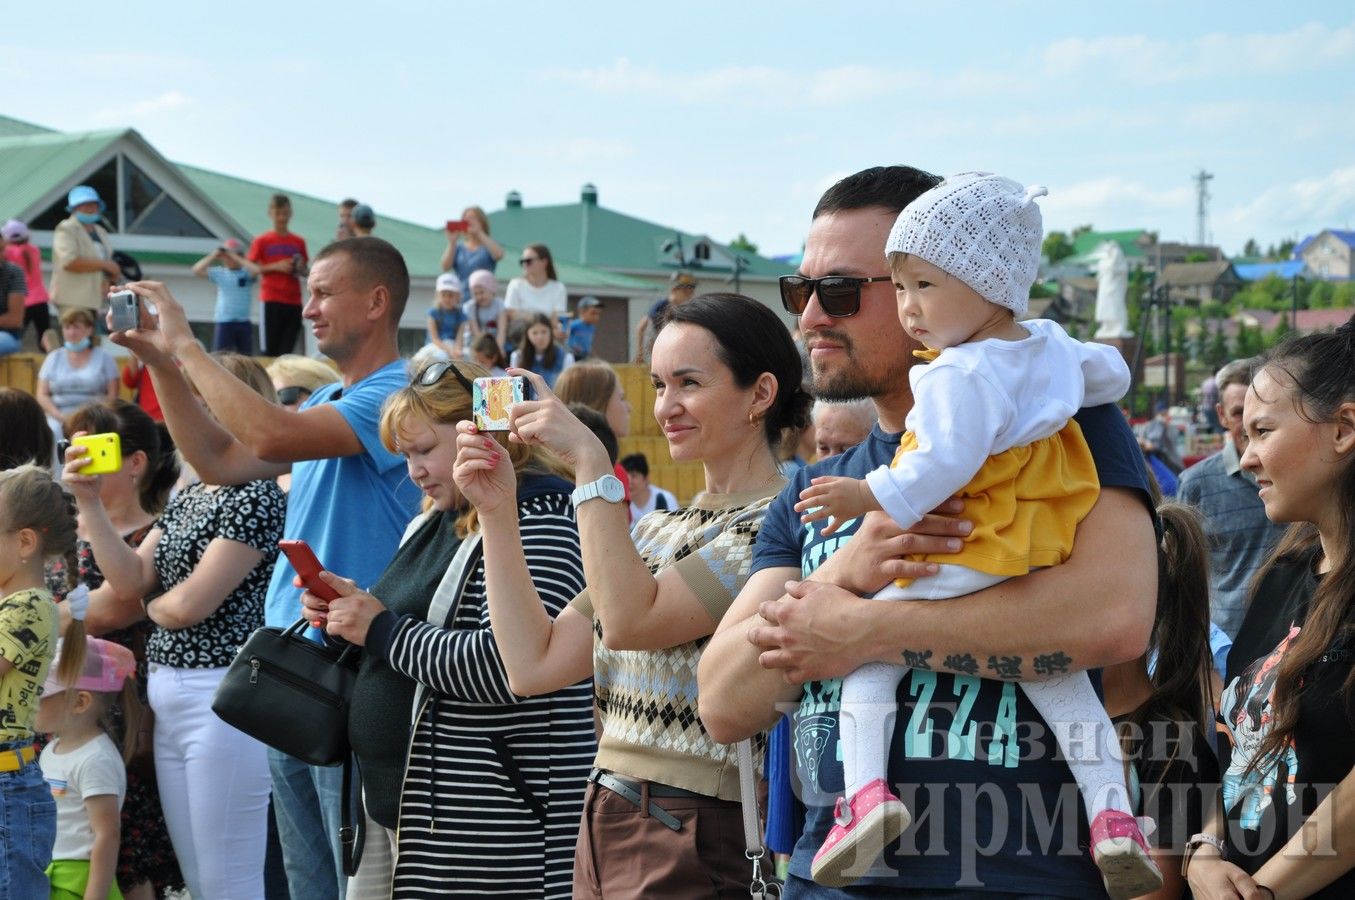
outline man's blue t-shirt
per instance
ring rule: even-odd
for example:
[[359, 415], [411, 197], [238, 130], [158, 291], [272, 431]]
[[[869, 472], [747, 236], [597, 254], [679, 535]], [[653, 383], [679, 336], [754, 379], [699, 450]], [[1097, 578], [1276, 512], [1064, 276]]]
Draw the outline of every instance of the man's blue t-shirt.
[[590, 355], [592, 346], [595, 336], [596, 326], [576, 318], [570, 323], [567, 335], [567, 347], [577, 360], [582, 359]]
[[[1010, 660], [973, 660], [974, 676], [917, 668], [908, 670], [899, 687], [887, 778], [914, 816], [900, 844], [886, 851], [884, 862], [857, 883], [901, 889], [996, 891], [1072, 897], [1104, 897], [1101, 876], [1088, 855], [1088, 826], [1077, 787], [1045, 722], [1016, 683], [982, 677]], [[808, 809], [806, 826], [795, 847], [790, 872], [810, 879], [810, 864], [833, 823], [833, 804], [844, 788], [838, 725], [841, 679], [804, 684], [799, 706], [792, 716], [792, 754], [799, 792]], [[792, 507], [812, 477], [831, 474], [858, 478], [893, 459], [901, 436], [882, 432], [878, 426], [864, 443], [832, 459], [799, 470], [771, 505], [756, 542], [753, 570], [792, 566], [808, 576], [855, 533], [859, 522], [852, 520], [826, 540], [813, 525], [802, 525]], [[1083, 410], [1076, 416], [1096, 462], [1101, 486], [1135, 489], [1149, 502], [1141, 452], [1121, 414], [1112, 404]], [[1097, 628], [1093, 597], [1088, 597], [1087, 629]]]
[[[421, 492], [408, 478], [403, 459], [382, 446], [379, 434], [380, 411], [387, 396], [410, 383], [404, 360], [395, 360], [346, 389], [338, 382], [318, 388], [302, 406], [302, 410], [329, 401], [342, 414], [365, 450], [352, 456], [303, 461], [294, 464], [283, 537], [306, 540], [324, 568], [364, 586], [374, 583], [388, 565], [408, 523], [417, 512]], [[300, 589], [293, 586], [294, 570], [284, 555], [279, 555], [267, 596], [264, 619], [269, 626], [286, 627], [300, 617]]]

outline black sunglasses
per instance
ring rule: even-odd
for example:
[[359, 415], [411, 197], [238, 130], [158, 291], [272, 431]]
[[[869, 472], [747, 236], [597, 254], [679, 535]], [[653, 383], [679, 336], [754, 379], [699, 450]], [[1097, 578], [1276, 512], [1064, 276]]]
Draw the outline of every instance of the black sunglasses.
[[462, 374], [452, 361], [442, 360], [431, 363], [420, 371], [415, 379], [415, 383], [420, 386], [431, 386], [437, 383], [449, 370], [458, 382], [469, 394], [474, 395], [474, 390], [471, 381]]
[[277, 395], [279, 402], [283, 405], [295, 405], [311, 395], [312, 391], [300, 386], [289, 386], [277, 390]]
[[860, 309], [861, 289], [864, 284], [892, 281], [892, 276], [879, 276], [866, 278], [850, 276], [826, 276], [819, 278], [808, 278], [796, 275], [789, 275], [778, 278], [783, 307], [794, 316], [802, 315], [812, 295], [817, 293], [820, 306], [827, 315], [838, 318], [854, 316]]
[[541, 258], [535, 257], [524, 257], [520, 258], [519, 262], [521, 266], [526, 266], [530, 264], [539, 260]]

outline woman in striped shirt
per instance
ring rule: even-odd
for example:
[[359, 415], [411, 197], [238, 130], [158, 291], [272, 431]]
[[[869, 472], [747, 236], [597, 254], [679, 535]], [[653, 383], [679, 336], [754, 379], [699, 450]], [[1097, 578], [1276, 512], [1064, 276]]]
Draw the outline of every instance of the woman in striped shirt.
[[811, 399], [801, 388], [801, 362], [784, 324], [766, 306], [740, 295], [709, 295], [672, 309], [653, 343], [651, 372], [657, 393], [655, 411], [675, 460], [702, 462], [707, 486], [686, 509], [652, 512], [636, 525], [633, 544], [622, 493], [603, 445], [569, 413], [538, 376], [528, 374], [540, 399], [515, 405], [510, 412], [514, 445], [544, 445], [576, 468], [575, 496], [588, 590], [561, 612], [535, 593], [527, 556], [521, 552], [512, 504], [516, 482], [496, 443], [464, 422], [460, 428], [456, 484], [478, 508], [485, 537], [489, 613], [513, 690], [524, 695], [553, 691], [593, 674], [602, 731], [575, 853], [574, 896], [585, 898], [650, 897], [679, 898], [748, 896], [750, 869], [743, 850], [736, 750], [712, 741], [697, 717], [696, 668], [700, 653], [749, 574], [753, 544], [768, 504], [784, 483], [772, 449], [783, 428], [805, 424]]
[[[525, 698], [512, 690], [486, 608], [484, 557], [475, 513], [452, 481], [456, 423], [471, 416], [471, 381], [488, 373], [472, 362], [433, 362], [387, 401], [380, 424], [383, 444], [407, 458], [410, 478], [425, 491], [424, 512], [414, 520], [388, 569], [368, 592], [333, 574], [322, 575], [341, 595], [328, 603], [308, 592], [302, 598], [310, 618], [324, 622], [329, 634], [366, 646], [350, 713], [350, 738], [362, 772], [369, 828], [359, 875], [350, 881], [348, 897], [390, 897], [401, 898], [458, 897], [569, 898], [574, 843], [588, 768], [595, 748], [588, 672], [544, 695]], [[554, 615], [584, 586], [579, 541], [569, 498], [571, 487], [536, 449], [496, 444], [516, 474], [518, 487], [510, 508], [527, 562], [528, 585]]]

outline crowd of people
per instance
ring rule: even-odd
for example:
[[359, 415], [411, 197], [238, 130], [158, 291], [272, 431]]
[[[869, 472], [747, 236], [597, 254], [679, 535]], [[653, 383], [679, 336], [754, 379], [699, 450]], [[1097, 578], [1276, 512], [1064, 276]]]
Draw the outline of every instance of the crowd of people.
[[[273, 228], [247, 248], [228, 241], [194, 267], [218, 286], [216, 349], [196, 341], [182, 306], [161, 283], [118, 280], [99, 249], [98, 197], [72, 191], [74, 274], [114, 281], [148, 301], [140, 326], [108, 337], [134, 354], [137, 403], [123, 402], [90, 306], [67, 307], [34, 396], [0, 388], [0, 895], [146, 898], [184, 887], [194, 898], [739, 897], [771, 870], [756, 845], [781, 855], [785, 897], [1343, 897], [1355, 887], [1355, 570], [1355, 322], [1226, 366], [1214, 376], [1224, 449], [1181, 472], [1175, 502], [1164, 502], [1142, 445], [1116, 407], [1129, 378], [1117, 350], [1071, 340], [1056, 324], [1024, 318], [1042, 234], [1037, 189], [976, 172], [945, 178], [894, 165], [856, 172], [828, 189], [813, 212], [800, 270], [779, 283], [798, 338], [763, 303], [737, 294], [696, 294], [681, 272], [635, 334], [672, 459], [701, 464], [705, 488], [686, 504], [650, 481], [647, 459], [618, 452], [633, 413], [615, 370], [589, 352], [599, 304], [579, 301], [572, 323], [548, 247], [529, 244], [502, 299], [493, 270], [503, 253], [477, 206], [450, 223], [423, 351], [404, 359], [396, 337], [410, 294], [409, 270], [364, 203], [344, 201], [335, 240], [310, 256], [281, 194], [269, 204]], [[255, 629], [303, 621], [311, 641], [361, 648], [347, 725], [360, 786], [346, 794], [339, 767], [311, 766], [223, 723], [210, 705], [239, 647]], [[520, 375], [533, 389], [499, 433], [472, 424], [475, 378]], [[52, 423], [64, 438], [117, 433], [121, 466], [92, 476], [83, 444], [55, 447]], [[322, 597], [278, 553], [279, 539], [306, 541], [324, 565]], [[248, 354], [248, 300], [258, 284], [269, 369]], [[346, 868], [340, 840], [345, 806], [362, 817], [360, 864]], [[304, 320], [327, 362], [289, 354]]]

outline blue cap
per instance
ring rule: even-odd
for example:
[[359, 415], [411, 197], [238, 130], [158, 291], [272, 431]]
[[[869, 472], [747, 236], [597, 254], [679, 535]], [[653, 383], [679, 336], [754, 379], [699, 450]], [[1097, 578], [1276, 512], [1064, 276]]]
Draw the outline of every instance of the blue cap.
[[88, 185], [79, 185], [69, 190], [67, 211], [72, 211], [77, 207], [90, 202], [97, 202], [101, 213], [106, 210], [106, 206], [94, 188]]

